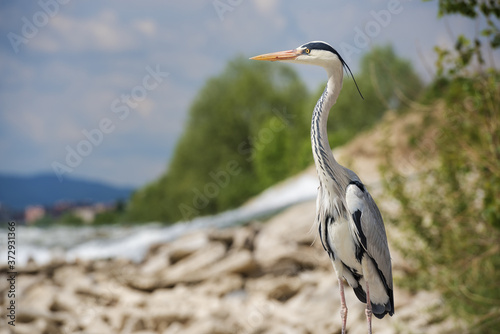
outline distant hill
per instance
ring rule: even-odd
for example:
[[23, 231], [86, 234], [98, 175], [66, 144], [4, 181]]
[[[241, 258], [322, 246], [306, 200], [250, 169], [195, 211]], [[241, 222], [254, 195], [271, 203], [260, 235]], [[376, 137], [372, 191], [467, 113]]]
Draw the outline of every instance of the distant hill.
[[78, 178], [65, 177], [61, 183], [53, 173], [43, 173], [35, 175], [28, 176], [0, 174], [0, 203], [14, 210], [21, 210], [27, 206], [32, 205], [39, 205], [50, 206], [61, 201], [97, 203], [98, 202], [111, 202], [120, 199], [127, 200], [130, 196], [134, 189], [125, 187], [117, 187], [102, 182], [82, 179]]

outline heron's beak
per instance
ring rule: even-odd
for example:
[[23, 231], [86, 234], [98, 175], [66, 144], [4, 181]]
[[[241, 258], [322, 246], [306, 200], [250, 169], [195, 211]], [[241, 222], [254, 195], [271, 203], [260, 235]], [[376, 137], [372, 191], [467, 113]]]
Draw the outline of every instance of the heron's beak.
[[251, 59], [256, 60], [274, 61], [289, 60], [293, 60], [297, 58], [301, 53], [301, 52], [295, 49], [291, 50], [264, 54], [249, 58]]

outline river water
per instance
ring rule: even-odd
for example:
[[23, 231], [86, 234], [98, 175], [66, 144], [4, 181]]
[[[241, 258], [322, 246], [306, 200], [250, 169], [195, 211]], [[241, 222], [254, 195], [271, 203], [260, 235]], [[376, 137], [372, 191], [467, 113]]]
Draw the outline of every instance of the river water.
[[[242, 207], [212, 216], [200, 217], [188, 222], [182, 222], [167, 226], [154, 222], [146, 224], [130, 226], [104, 226], [94, 227], [90, 226], [72, 227], [57, 226], [44, 228], [21, 226], [16, 227], [16, 265], [21, 267], [25, 265], [30, 258], [39, 264], [44, 264], [55, 258], [71, 261], [78, 259], [126, 258], [135, 261], [141, 261], [151, 245], [173, 240], [191, 231], [208, 228], [223, 228], [240, 224], [256, 219], [268, 216], [294, 204], [314, 199], [317, 193], [318, 181], [313, 175], [303, 174], [281, 184], [268, 189]], [[7, 259], [6, 237], [2, 237], [0, 253], [0, 258]]]

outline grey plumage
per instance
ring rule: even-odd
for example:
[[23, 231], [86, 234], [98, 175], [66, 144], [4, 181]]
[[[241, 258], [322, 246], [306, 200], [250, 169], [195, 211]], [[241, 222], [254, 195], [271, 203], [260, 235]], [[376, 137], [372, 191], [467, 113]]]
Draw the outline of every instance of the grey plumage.
[[330, 108], [335, 104], [342, 87], [344, 68], [351, 71], [338, 52], [325, 42], [310, 42], [292, 50], [261, 55], [251, 58], [258, 60], [281, 61], [317, 65], [321, 66], [327, 71], [328, 81], [324, 91], [317, 103], [313, 112], [311, 124], [311, 139], [313, 155], [320, 183], [318, 190], [316, 220], [322, 245], [332, 261], [338, 279], [341, 299], [342, 333], [345, 333], [347, 313], [342, 279], [345, 279], [352, 288], [358, 299], [367, 304], [365, 313], [367, 318], [369, 333], [371, 333], [371, 314], [381, 319], [387, 314], [394, 315], [394, 304], [391, 260], [383, 220], [378, 208], [365, 186], [354, 172], [338, 164], [333, 155], [327, 139], [327, 121]]
[[[366, 293], [360, 281], [364, 279], [363, 273], [358, 267], [344, 262], [335, 251], [335, 245], [331, 245], [332, 240], [328, 227], [337, 224], [347, 224], [355, 247], [355, 257], [360, 266], [364, 256], [368, 257], [373, 261], [388, 298], [387, 303], [377, 304], [372, 302], [373, 312], [379, 319], [388, 313], [392, 316], [394, 311], [392, 274], [389, 249], [382, 217], [378, 208], [373, 199], [357, 175], [352, 171], [338, 164], [334, 158], [328, 143], [326, 135], [326, 122], [321, 122], [322, 118], [327, 120], [329, 108], [325, 108], [325, 103], [328, 99], [329, 90], [327, 85], [315, 108], [312, 119], [311, 130], [311, 141], [320, 183], [318, 197], [316, 221], [323, 247], [333, 261], [340, 261], [343, 267], [344, 276], [353, 289], [359, 300], [366, 303]], [[320, 128], [321, 123], [324, 127], [323, 132]], [[349, 202], [347, 198], [347, 194], [351, 195]]]

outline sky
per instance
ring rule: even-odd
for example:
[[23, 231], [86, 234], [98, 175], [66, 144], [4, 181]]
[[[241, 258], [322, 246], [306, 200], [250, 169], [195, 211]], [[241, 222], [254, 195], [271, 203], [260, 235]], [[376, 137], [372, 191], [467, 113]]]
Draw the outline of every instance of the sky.
[[[87, 1], [65, 0], [15, 1], [5, 0], [0, 3], [0, 173], [29, 175], [42, 172], [52, 172], [62, 183], [68, 176], [104, 181], [115, 185], [139, 187], [158, 178], [166, 169], [185, 124], [191, 102], [208, 78], [218, 75], [231, 58], [291, 49], [309, 41], [324, 40], [338, 50], [355, 74], [362, 55], [376, 45], [392, 44], [397, 54], [409, 60], [424, 81], [429, 82], [435, 72], [434, 45], [449, 46], [459, 32], [473, 37], [481, 23], [459, 17], [437, 18], [437, 2], [385, 0], [359, 1], [211, 0], [164, 1], [156, 0]], [[296, 70], [312, 92], [327, 80], [321, 69], [297, 65]], [[500, 58], [497, 52], [492, 56], [498, 65]]]

